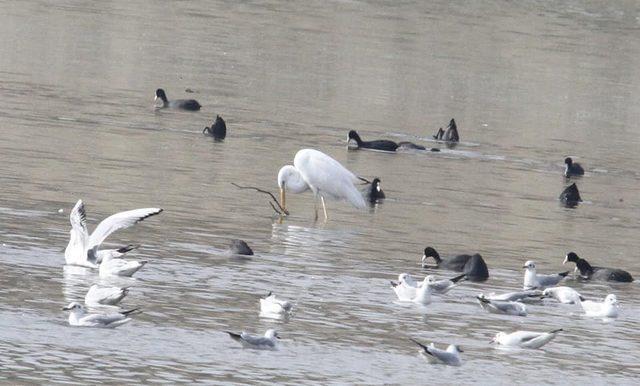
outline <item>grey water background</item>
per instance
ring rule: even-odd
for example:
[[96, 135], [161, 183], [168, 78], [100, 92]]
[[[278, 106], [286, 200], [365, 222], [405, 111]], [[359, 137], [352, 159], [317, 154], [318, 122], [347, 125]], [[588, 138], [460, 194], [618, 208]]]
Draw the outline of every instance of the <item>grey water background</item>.
[[[446, 384], [636, 384], [640, 372], [639, 285], [567, 282], [587, 297], [599, 299], [614, 292], [621, 303], [621, 317], [610, 323], [582, 317], [576, 307], [550, 302], [531, 306], [528, 318], [491, 315], [481, 310], [472, 297], [478, 293], [516, 289], [522, 285], [522, 262], [533, 258], [542, 273], [573, 269], [560, 263], [571, 249], [595, 265], [621, 267], [640, 277], [639, 244], [640, 5], [635, 2], [548, 1], [425, 2], [413, 1], [208, 2], [112, 1], [1, 1], [0, 28], [0, 383], [422, 384], [435, 381]], [[71, 328], [61, 307], [73, 300], [81, 300], [91, 283], [102, 282], [95, 271], [63, 266], [71, 209], [79, 197], [86, 202], [90, 229], [112, 212], [159, 205], [166, 212], [110, 237], [107, 244], [142, 243], [129, 257], [151, 261], [133, 278], [110, 281], [132, 288], [122, 307], [144, 309], [132, 322], [114, 330]], [[291, 216], [279, 223], [262, 195], [234, 188], [231, 182], [276, 190], [276, 173], [300, 148], [316, 148], [332, 156], [362, 177], [380, 176], [388, 200], [369, 211], [357, 211], [344, 203], [328, 202], [329, 222], [313, 222], [311, 194], [289, 196]], [[434, 245], [443, 255], [479, 251], [490, 266], [491, 278], [485, 283], [466, 283], [425, 308], [397, 303], [388, 282], [404, 271], [422, 278], [419, 259], [426, 245]], [[463, 143], [442, 153], [410, 152], [395, 154], [345, 150], [348, 129], [357, 129], [364, 139], [387, 138], [440, 147], [429, 136], [455, 116]], [[558, 329], [566, 330], [542, 350], [499, 350], [488, 343], [496, 331]], [[440, 344], [457, 343], [465, 349], [463, 367], [428, 366], [407, 338]], [[562, 160], [569, 154], [586, 167], [588, 174], [577, 182], [585, 202], [575, 209], [560, 208], [556, 198], [565, 185]], [[262, 331], [275, 327], [284, 338], [279, 352], [242, 350], [222, 330]], [[269, 291], [296, 303], [295, 315], [286, 322], [258, 318], [258, 299]], [[153, 91], [162, 86], [170, 98], [197, 98], [203, 106], [200, 112], [153, 111]], [[257, 254], [252, 260], [229, 259], [223, 252], [232, 238], [246, 239]], [[218, 113], [227, 120], [228, 138], [217, 144], [200, 133]]]

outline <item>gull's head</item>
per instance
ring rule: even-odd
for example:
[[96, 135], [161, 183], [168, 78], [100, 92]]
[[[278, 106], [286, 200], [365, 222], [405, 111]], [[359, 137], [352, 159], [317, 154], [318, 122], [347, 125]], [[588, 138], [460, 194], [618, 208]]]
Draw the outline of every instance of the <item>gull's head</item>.
[[84, 309], [83, 305], [77, 302], [71, 302], [70, 304], [65, 307], [62, 308], [62, 310], [70, 311], [74, 312], [84, 310]]
[[277, 338], [275, 339], [280, 339], [280, 337], [275, 329], [268, 329], [265, 333], [265, 337], [271, 339]]
[[523, 267], [524, 268], [527, 270], [535, 270], [536, 268], [534, 261], [530, 260], [528, 262], [527, 260]]
[[411, 285], [415, 284], [415, 282], [411, 275], [407, 273], [403, 273], [399, 275], [398, 280], [399, 280], [401, 284], [406, 284]]
[[610, 295], [607, 295], [604, 301], [606, 304], [613, 305], [617, 305], [618, 303], [616, 295], [612, 294], [608, 294]]
[[435, 276], [431, 275], [427, 275], [424, 280], [425, 283], [430, 284], [437, 282]]
[[573, 252], [569, 252], [565, 257], [564, 262], [563, 260], [563, 265], [567, 263], [568, 262], [572, 262], [577, 263], [579, 258], [577, 254]]
[[506, 333], [502, 332], [498, 332], [490, 342], [491, 343], [499, 343], [502, 338], [507, 335]]
[[548, 288], [543, 290], [542, 292], [542, 296], [545, 297], [553, 296], [554, 292], [555, 294], [556, 288], [551, 287], [553, 288]]
[[460, 353], [464, 352], [460, 346], [451, 344], [453, 345], [451, 345], [448, 346], [446, 351], [453, 353]]

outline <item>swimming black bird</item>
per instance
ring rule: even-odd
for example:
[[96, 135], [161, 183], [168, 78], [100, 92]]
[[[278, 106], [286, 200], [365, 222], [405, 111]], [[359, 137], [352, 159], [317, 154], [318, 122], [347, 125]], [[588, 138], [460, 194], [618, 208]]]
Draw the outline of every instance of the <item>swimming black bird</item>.
[[205, 127], [202, 134], [207, 133], [215, 138], [215, 140], [223, 140], [226, 136], [226, 124], [223, 118], [217, 115], [215, 122], [209, 127]]
[[579, 163], [574, 163], [571, 157], [566, 157], [568, 158], [565, 158], [564, 162], [566, 166], [564, 174], [566, 178], [573, 176], [580, 176], [584, 175], [584, 170]]
[[448, 142], [459, 142], [459, 135], [457, 130], [457, 126], [455, 120], [452, 118], [450, 121], [448, 128], [444, 135], [444, 140]]
[[489, 275], [488, 268], [481, 255], [477, 253], [473, 255], [464, 254], [455, 256], [450, 258], [442, 259], [437, 251], [431, 247], [426, 247], [422, 259], [422, 266], [427, 267], [426, 261], [429, 257], [433, 257], [438, 268], [445, 268], [453, 271], [462, 272], [466, 274], [468, 280], [473, 281], [484, 281], [488, 279]]
[[[348, 135], [348, 143], [352, 143], [355, 142], [357, 146], [356, 148], [373, 149], [377, 150], [393, 152], [399, 149], [408, 149], [427, 150], [424, 146], [419, 145], [409, 142], [403, 142], [397, 143], [393, 141], [387, 140], [383, 140], [363, 141], [355, 130], [351, 130]], [[431, 151], [439, 151], [435, 150], [431, 149]]]
[[370, 204], [374, 204], [380, 200], [385, 198], [385, 194], [382, 190], [380, 186], [380, 179], [375, 177], [370, 186], [368, 186], [365, 192], [365, 196], [367, 200]]
[[253, 255], [253, 251], [252, 250], [245, 241], [237, 239], [233, 239], [230, 246], [229, 250], [232, 254], [241, 255]]
[[577, 206], [579, 202], [582, 202], [576, 183], [574, 183], [569, 186], [565, 188], [559, 197], [559, 199], [564, 206], [569, 207], [573, 207]]
[[200, 110], [201, 106], [196, 100], [192, 99], [180, 99], [169, 101], [163, 89], [157, 89], [155, 99], [161, 99], [163, 104], [160, 108], [173, 108], [192, 111], [196, 111]]
[[441, 128], [439, 128], [438, 132], [432, 137], [437, 140], [442, 140], [448, 142], [459, 142], [459, 135], [457, 129], [456, 121], [452, 118], [449, 123], [448, 128], [446, 132]]
[[632, 282], [633, 278], [630, 273], [624, 270], [616, 268], [596, 267], [591, 266], [585, 259], [581, 258], [574, 252], [568, 252], [563, 263], [572, 262], [576, 264], [576, 268], [580, 271], [580, 276], [584, 279], [590, 279], [607, 281], [626, 282]]

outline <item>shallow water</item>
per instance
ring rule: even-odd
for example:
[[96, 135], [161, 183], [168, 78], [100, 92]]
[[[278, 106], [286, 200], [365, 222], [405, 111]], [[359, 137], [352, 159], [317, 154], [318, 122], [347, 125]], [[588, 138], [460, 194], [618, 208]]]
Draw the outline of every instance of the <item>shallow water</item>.
[[[451, 3], [447, 2], [207, 2], [58, 2], [4, 2], [0, 20], [0, 178], [0, 382], [43, 382], [322, 384], [419, 384], [435, 376], [447, 383], [600, 383], [633, 384], [640, 372], [639, 285], [568, 283], [589, 298], [602, 298], [613, 291], [621, 302], [621, 317], [610, 323], [581, 317], [576, 307], [547, 302], [531, 306], [527, 318], [487, 315], [473, 300], [474, 294], [520, 288], [524, 260], [534, 259], [542, 272], [562, 272], [564, 255], [572, 249], [595, 265], [622, 267], [639, 277], [638, 242], [640, 113], [640, 8], [636, 3], [530, 2]], [[91, 284], [102, 281], [93, 270], [63, 266], [70, 211], [78, 197], [86, 202], [90, 230], [111, 212], [158, 205], [166, 211], [108, 239], [110, 244], [142, 243], [130, 257], [151, 261], [135, 278], [105, 281], [132, 288], [122, 307], [144, 309], [131, 323], [114, 330], [70, 328], [61, 307], [82, 297]], [[328, 202], [330, 221], [314, 223], [310, 193], [288, 198], [292, 215], [279, 223], [263, 195], [234, 188], [231, 182], [276, 190], [276, 171], [305, 146], [325, 151], [361, 176], [380, 177], [388, 199], [370, 211], [359, 212], [342, 203]], [[492, 273], [487, 283], [466, 283], [426, 308], [398, 303], [387, 282], [403, 271], [420, 277], [419, 259], [426, 244], [445, 254], [481, 252]], [[346, 150], [346, 132], [356, 128], [364, 139], [383, 138], [412, 141], [429, 147], [442, 146], [429, 137], [455, 116], [463, 142], [441, 153], [407, 152], [396, 154]], [[541, 350], [499, 350], [487, 343], [497, 331], [517, 329], [544, 330], [560, 327], [566, 330]], [[462, 368], [427, 365], [407, 337], [438, 344], [459, 343], [464, 349]], [[564, 185], [562, 160], [569, 154], [584, 165], [588, 174], [577, 182], [585, 202], [575, 209], [560, 208], [557, 198]], [[222, 330], [261, 332], [274, 326], [284, 338], [279, 352], [242, 350]], [[258, 299], [269, 291], [296, 303], [296, 312], [287, 322], [258, 318]], [[199, 113], [153, 111], [153, 91], [162, 86], [170, 98], [197, 98], [204, 107]], [[257, 254], [252, 260], [231, 259], [223, 252], [233, 237], [246, 240]], [[228, 139], [217, 144], [200, 133], [220, 113], [227, 121]]]

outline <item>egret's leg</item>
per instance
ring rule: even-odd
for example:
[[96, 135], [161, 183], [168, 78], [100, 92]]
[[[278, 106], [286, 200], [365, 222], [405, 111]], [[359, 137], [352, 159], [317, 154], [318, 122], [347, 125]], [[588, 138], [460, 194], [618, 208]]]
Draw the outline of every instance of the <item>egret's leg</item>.
[[326, 221], [328, 218], [326, 208], [325, 201], [323, 196], [320, 196], [323, 209], [325, 218]]
[[317, 221], [318, 219], [318, 212], [317, 203], [317, 199], [318, 198], [314, 197], [314, 221]]

